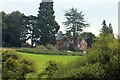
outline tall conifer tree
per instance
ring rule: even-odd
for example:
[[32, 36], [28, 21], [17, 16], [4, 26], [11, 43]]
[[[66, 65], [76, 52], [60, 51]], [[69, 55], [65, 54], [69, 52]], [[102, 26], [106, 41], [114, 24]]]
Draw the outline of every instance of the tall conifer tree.
[[60, 27], [56, 21], [55, 22], [55, 17], [53, 9], [53, 1], [51, 0], [42, 0], [42, 4], [41, 2], [40, 5], [38, 13], [39, 13], [37, 19], [38, 23], [37, 21], [37, 27], [35, 27], [39, 30], [36, 32], [37, 37], [41, 38], [40, 39], [40, 43], [43, 45], [49, 44], [53, 44], [55, 40], [55, 35], [58, 31]]
[[74, 8], [69, 9], [67, 12], [66, 10], [64, 16], [65, 16], [67, 20], [64, 22], [63, 22], [66, 27], [68, 27], [66, 29], [70, 34], [72, 31], [73, 37], [74, 48], [75, 47], [77, 47], [77, 39], [80, 33], [81, 32], [82, 32], [84, 28], [89, 26], [88, 22], [87, 24], [84, 17], [84, 13], [83, 15], [81, 10], [81, 12], [78, 12], [78, 10]]
[[101, 32], [106, 35], [107, 34], [113, 34], [113, 29], [111, 24], [110, 22], [108, 27], [105, 20], [104, 19], [102, 23], [103, 27], [101, 28]]

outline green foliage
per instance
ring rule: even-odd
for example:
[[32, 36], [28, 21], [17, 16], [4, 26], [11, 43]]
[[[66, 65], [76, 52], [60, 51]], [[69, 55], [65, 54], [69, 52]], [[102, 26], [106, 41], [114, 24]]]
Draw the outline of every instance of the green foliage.
[[[104, 72], [104, 69], [103, 71], [102, 67], [99, 66], [99, 63], [97, 63], [92, 65], [90, 64], [86, 64], [85, 66], [77, 68], [73, 68], [68, 71], [64, 70], [66, 71], [62, 77], [63, 78], [69, 78], [73, 79], [76, 78], [81, 80], [86, 79], [84, 80], [92, 79], [96, 79], [100, 77]], [[60, 77], [58, 78], [61, 78], [61, 74]]]
[[[76, 35], [76, 31], [78, 34], [79, 30], [81, 32], [83, 28], [88, 26], [88, 24], [85, 24], [84, 18], [84, 14], [83, 16], [82, 11], [80, 12], [77, 11], [79, 10], [73, 8], [69, 9], [69, 11], [65, 11], [64, 17], [65, 16], [67, 20], [67, 21], [63, 23], [68, 27], [67, 30], [73, 32], [74, 36]], [[70, 26], [71, 26], [71, 27], [70, 28]], [[75, 32], [75, 33], [74, 34], [74, 32]]]
[[[85, 57], [81, 57], [81, 58], [78, 58], [77, 60], [74, 60], [74, 62], [72, 62], [69, 64], [63, 67], [62, 67], [57, 71], [56, 72], [52, 77], [55, 78], [71, 78], [66, 76], [71, 76], [68, 74], [72, 74], [69, 72], [72, 71], [74, 68], [74, 70], [80, 67], [81, 65], [81, 67], [85, 65], [86, 65], [87, 59]], [[79, 59], [79, 63], [78, 61], [78, 59]]]
[[80, 34], [80, 39], [82, 39], [80, 40], [85, 39], [88, 44], [88, 47], [92, 47], [93, 42], [94, 44], [95, 35], [90, 32], [84, 32]]
[[[66, 65], [71, 62], [75, 60], [77, 60], [75, 59], [82, 56], [71, 56], [57, 55], [47, 55], [37, 54], [33, 54], [21, 52], [17, 52], [17, 54], [22, 55], [20, 56], [22, 60], [23, 59], [25, 58], [26, 59], [30, 59], [34, 61], [34, 65], [36, 70], [36, 73], [35, 74], [27, 75], [26, 79], [27, 78], [31, 78], [30, 77], [34, 79], [35, 78], [37, 78], [39, 74], [44, 74], [44, 72], [47, 66], [48, 66], [48, 62], [51, 61], [55, 61], [53, 62], [57, 63], [58, 67], [65, 65]], [[47, 76], [42, 76], [42, 78], [45, 77]]]
[[3, 80], [11, 79], [14, 80], [22, 80], [20, 79], [25, 80], [25, 76], [30, 73], [34, 73], [35, 71], [33, 64], [33, 62], [27, 59], [23, 59], [21, 60], [17, 54], [16, 56], [16, 52], [12, 50], [3, 50], [2, 53], [3, 57], [2, 62], [2, 76]]
[[74, 44], [70, 43], [72, 44], [68, 44], [71, 46], [69, 46], [69, 50], [74, 51], [75, 51]]
[[54, 51], [58, 51], [55, 47], [49, 44], [45, 46], [47, 47], [46, 48], [49, 50]]
[[[79, 10], [72, 8], [67, 11], [66, 10], [64, 16], [65, 16], [67, 20], [64, 22], [63, 21], [64, 25], [68, 28], [66, 28], [68, 33], [71, 35], [72, 33], [73, 41], [74, 46], [72, 47], [76, 48], [77, 44], [78, 35], [81, 34], [79, 33], [83, 31], [83, 28], [87, 27], [90, 25], [84, 22], [86, 22], [84, 19], [84, 14], [82, 14], [82, 11], [80, 12], [77, 11]], [[74, 48], [73, 50], [75, 50]]]
[[116, 80], [120, 79], [119, 76], [120, 66], [117, 64], [120, 64], [119, 58], [120, 52], [118, 48], [118, 45], [120, 45], [120, 43], [118, 43], [118, 39], [115, 39], [113, 35], [111, 34], [109, 34], [109, 35], [97, 37], [92, 48], [88, 50], [88, 55], [84, 56], [84, 58], [83, 59], [79, 59], [68, 65], [64, 67], [63, 67], [56, 72], [52, 77], [55, 78], [59, 77], [60, 78], [78, 78], [82, 80], [85, 79], [83, 80], [93, 79], [102, 80], [100, 79], [104, 80], [108, 80], [108, 79], [112, 80]]
[[103, 68], [104, 68], [105, 73], [104, 74], [105, 78], [104, 76], [105, 79], [108, 78], [113, 80], [118, 79], [119, 79], [118, 75], [120, 74], [118, 72], [120, 71], [119, 67], [118, 63], [119, 65], [119, 56], [120, 54], [118, 45], [120, 45], [119, 41], [117, 40], [119, 39], [115, 39], [113, 35], [114, 34], [111, 34], [107, 35], [99, 35], [101, 36], [97, 38], [95, 43], [92, 49], [89, 50], [92, 51], [92, 54], [96, 54], [96, 53], [98, 54], [96, 58], [95, 62], [99, 62], [101, 63]]
[[31, 45], [30, 44], [25, 42], [26, 43], [22, 42], [22, 47], [31, 47]]
[[53, 3], [51, 2], [42, 2], [41, 4], [40, 2], [39, 12], [38, 10], [39, 13], [37, 19], [37, 25], [36, 30], [38, 30], [34, 33], [37, 35], [37, 38], [40, 38], [39, 43], [41, 43], [43, 45], [47, 45], [49, 43], [50, 44], [54, 44], [53, 40], [54, 42], [55, 40], [55, 35], [58, 31], [60, 27], [56, 21], [55, 22], [55, 17], [53, 9]]
[[20, 40], [21, 36], [21, 33], [24, 29], [22, 25], [23, 25], [23, 21], [22, 23], [24, 14], [20, 13], [22, 12], [16, 11], [14, 11], [9, 14], [4, 13], [6, 12], [0, 12], [1, 15], [2, 13], [2, 45], [5, 47], [21, 47], [21, 42], [23, 41]]
[[36, 27], [37, 17], [32, 15], [28, 16], [24, 16], [23, 27], [24, 27], [24, 31], [22, 31], [22, 40], [25, 42], [30, 39], [31, 39], [31, 46], [32, 48], [34, 44], [37, 40], [35, 39], [37, 39], [35, 34], [36, 30], [35, 27]]
[[50, 55], [68, 55], [77, 56], [81, 56], [82, 54], [82, 52], [70, 52], [57, 50], [56, 48], [51, 45], [47, 45], [46, 47], [41, 45], [39, 46], [38, 46], [35, 48], [26, 48], [24, 47], [18, 50], [18, 51], [23, 52], [35, 54], [39, 54]]
[[[36, 54], [52, 54], [50, 55], [54, 54], [52, 55], [57, 54], [57, 52], [60, 52], [58, 50], [54, 49], [53, 48], [51, 44], [51, 46], [47, 45], [47, 47], [46, 47], [42, 45], [39, 45], [35, 48], [26, 48], [24, 47], [19, 50], [20, 52], [24, 52]], [[52, 48], [52, 52], [51, 50]], [[49, 49], [50, 49], [50, 50], [49, 51]]]
[[110, 22], [108, 27], [105, 20], [103, 20], [102, 24], [103, 26], [101, 30], [102, 33], [107, 34], [112, 34], [113, 32], [112, 26]]
[[[2, 62], [0, 62], [0, 78], [2, 78]], [[1, 59], [1, 61], [2, 61], [2, 60]]]
[[57, 68], [63, 65], [55, 61], [48, 61], [47, 66], [45, 69], [45, 71], [41, 72], [38, 76], [39, 80], [40, 79], [44, 77], [47, 79], [51, 79], [52, 75], [59, 69]]

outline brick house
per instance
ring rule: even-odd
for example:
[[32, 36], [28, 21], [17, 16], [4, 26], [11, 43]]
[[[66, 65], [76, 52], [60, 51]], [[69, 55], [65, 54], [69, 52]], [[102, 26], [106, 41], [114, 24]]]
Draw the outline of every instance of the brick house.
[[[59, 31], [56, 38], [56, 43], [55, 47], [58, 49], [61, 49], [61, 46], [66, 45], [69, 50], [70, 48], [68, 47], [72, 46], [69, 44], [73, 44], [73, 37], [67, 37], [64, 33], [63, 35], [62, 31]], [[82, 39], [82, 40], [79, 44], [79, 40], [77, 44], [78, 45], [80, 45], [76, 47], [78, 48], [82, 51], [84, 52], [82, 53], [86, 53], [87, 51], [88, 45], [86, 41], [84, 40], [86, 39]]]
[[88, 45], [86, 41], [84, 40], [86, 39], [82, 39], [81, 43], [80, 41], [80, 46], [79, 47], [82, 52], [83, 50], [83, 53], [86, 53], [87, 51]]

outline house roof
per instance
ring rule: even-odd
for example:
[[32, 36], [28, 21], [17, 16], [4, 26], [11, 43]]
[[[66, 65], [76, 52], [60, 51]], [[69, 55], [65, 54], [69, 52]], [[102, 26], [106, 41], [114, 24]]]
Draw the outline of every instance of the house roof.
[[65, 35], [61, 32], [63, 31], [59, 31], [57, 34], [56, 40], [62, 40], [64, 36]]
[[83, 43], [87, 44], [88, 43], [84, 40], [86, 39], [82, 39], [81, 43], [79, 44], [83, 44]]

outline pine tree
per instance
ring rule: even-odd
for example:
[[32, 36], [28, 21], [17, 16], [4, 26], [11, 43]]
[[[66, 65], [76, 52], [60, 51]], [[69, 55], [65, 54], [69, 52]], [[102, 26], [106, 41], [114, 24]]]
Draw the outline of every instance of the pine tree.
[[108, 27], [105, 20], [103, 20], [102, 24], [103, 26], [101, 30], [102, 33], [106, 35], [107, 34], [113, 34], [113, 31], [111, 23], [110, 22]]
[[60, 27], [56, 21], [55, 22], [55, 17], [53, 9], [53, 2], [51, 1], [47, 2], [43, 0], [41, 4], [40, 2], [40, 5], [38, 13], [39, 13], [37, 19], [38, 23], [37, 21], [37, 27], [36, 27], [38, 31], [36, 31], [36, 35], [39, 39], [40, 37], [40, 43], [44, 45], [49, 44], [53, 44], [55, 40], [55, 35], [58, 31]]
[[107, 29], [108, 31], [108, 28], [105, 20], [103, 20], [102, 25], [103, 25], [102, 29], [101, 29], [104, 34], [107, 34], [108, 33]]
[[110, 22], [109, 25], [109, 33], [111, 33], [112, 35], [113, 31], [112, 24]]
[[84, 19], [84, 14], [83, 16], [82, 11], [80, 12], [77, 11], [79, 10], [72, 8], [67, 11], [66, 10], [64, 16], [65, 16], [67, 20], [64, 22], [63, 21], [64, 25], [68, 28], [66, 28], [69, 33], [74, 33], [72, 34], [73, 36], [73, 42], [76, 47], [77, 45], [77, 41], [76, 41], [78, 36], [80, 33], [81, 32], [84, 30], [82, 29], [89, 26], [89, 23], [88, 25]]

